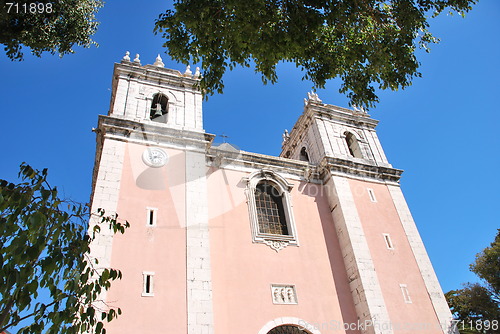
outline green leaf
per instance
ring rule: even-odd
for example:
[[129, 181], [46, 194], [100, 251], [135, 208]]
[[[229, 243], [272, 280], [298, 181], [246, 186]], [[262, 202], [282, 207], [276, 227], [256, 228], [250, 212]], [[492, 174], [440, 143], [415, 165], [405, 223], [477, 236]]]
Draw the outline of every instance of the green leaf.
[[101, 332], [103, 328], [103, 324], [102, 322], [98, 322], [96, 326], [96, 334], [102, 333]]

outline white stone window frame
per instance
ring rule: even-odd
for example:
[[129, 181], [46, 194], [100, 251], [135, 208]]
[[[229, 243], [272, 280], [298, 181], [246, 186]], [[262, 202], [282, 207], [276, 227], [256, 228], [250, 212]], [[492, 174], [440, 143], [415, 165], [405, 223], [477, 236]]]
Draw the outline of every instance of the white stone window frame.
[[[253, 173], [243, 179], [248, 184], [245, 191], [247, 198], [253, 243], [262, 243], [267, 245], [277, 252], [289, 245], [299, 246], [299, 242], [294, 218], [290, 192], [293, 188], [293, 184], [289, 183], [286, 179], [269, 169], [263, 169]], [[266, 181], [273, 185], [279, 192], [283, 202], [284, 212], [288, 230], [288, 235], [281, 235], [265, 233], [260, 233], [257, 213], [255, 195], [255, 191], [257, 184], [262, 181]]]
[[375, 203], [377, 202], [377, 198], [376, 197], [373, 189], [371, 188], [367, 188], [368, 196], [369, 194], [370, 201]]
[[[149, 227], [155, 227], [157, 226], [158, 208], [150, 207], [146, 207], [146, 226]], [[151, 211], [153, 214], [153, 218], [151, 222], [151, 219]]]
[[[153, 297], [154, 295], [154, 278], [155, 272], [149, 271], [144, 271], [142, 272], [143, 278], [143, 285], [142, 292], [141, 296], [146, 297]], [[147, 277], [149, 277], [149, 292], [147, 292], [147, 281]]]
[[387, 249], [392, 250], [396, 249], [395, 248], [389, 233], [382, 233]]
[[405, 284], [400, 284], [400, 287], [405, 303], [409, 304], [413, 303], [412, 302], [407, 285]]

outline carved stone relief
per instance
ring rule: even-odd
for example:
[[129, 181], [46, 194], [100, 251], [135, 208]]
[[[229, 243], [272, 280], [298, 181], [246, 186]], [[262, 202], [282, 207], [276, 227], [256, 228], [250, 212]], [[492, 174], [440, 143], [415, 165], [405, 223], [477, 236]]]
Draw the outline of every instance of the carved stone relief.
[[283, 249], [289, 244], [288, 241], [284, 241], [270, 240], [264, 239], [263, 242], [277, 252], [278, 252]]
[[291, 285], [282, 285], [272, 284], [271, 286], [272, 298], [274, 304], [297, 304], [297, 299], [296, 295], [295, 286]]

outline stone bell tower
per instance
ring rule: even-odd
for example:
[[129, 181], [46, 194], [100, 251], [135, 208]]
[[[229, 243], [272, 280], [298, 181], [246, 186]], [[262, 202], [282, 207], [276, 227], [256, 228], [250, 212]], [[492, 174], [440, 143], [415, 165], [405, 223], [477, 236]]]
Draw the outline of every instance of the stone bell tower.
[[[97, 149], [93, 178], [92, 212], [102, 207], [109, 213], [117, 212], [132, 224], [124, 236], [114, 236], [104, 231], [92, 246], [92, 253], [103, 267], [115, 267], [122, 271], [123, 277], [104, 298], [112, 307], [114, 300], [124, 313], [123, 317], [107, 325], [111, 333], [130, 332], [148, 333], [170, 325], [176, 332], [201, 333], [212, 333], [213, 319], [211, 300], [210, 249], [208, 241], [207, 192], [205, 174], [205, 153], [214, 137], [204, 132], [202, 120], [202, 97], [197, 85], [200, 76], [199, 69], [193, 74], [188, 66], [184, 73], [165, 68], [159, 55], [153, 65], [142, 65], [138, 54], [131, 62], [128, 51], [121, 63], [115, 64], [112, 82], [112, 96], [108, 115], [99, 117], [98, 127], [94, 130], [97, 135]], [[164, 312], [169, 314], [167, 323]]]
[[[331, 213], [340, 245], [357, 315], [361, 322], [374, 324], [372, 333], [411, 333], [419, 329], [410, 327], [419, 323], [427, 327], [428, 332], [449, 333], [452, 317], [436, 276], [399, 185], [402, 170], [395, 169], [388, 161], [375, 131], [378, 121], [373, 119], [362, 109], [348, 109], [325, 104], [313, 93], [309, 93], [303, 112], [290, 134], [285, 134], [281, 156], [299, 160], [306, 160], [319, 168], [328, 198]], [[406, 331], [401, 329], [405, 324], [409, 326]]]
[[112, 84], [112, 91], [110, 111], [109, 116], [146, 123], [152, 122], [165, 125], [176, 129], [203, 132], [202, 115], [202, 95], [195, 86], [200, 76], [199, 70], [193, 74], [188, 66], [184, 74], [174, 70], [164, 68], [164, 65], [159, 55], [153, 65], [141, 66], [138, 56], [132, 61], [127, 60], [128, 54], [120, 64], [116, 64]]

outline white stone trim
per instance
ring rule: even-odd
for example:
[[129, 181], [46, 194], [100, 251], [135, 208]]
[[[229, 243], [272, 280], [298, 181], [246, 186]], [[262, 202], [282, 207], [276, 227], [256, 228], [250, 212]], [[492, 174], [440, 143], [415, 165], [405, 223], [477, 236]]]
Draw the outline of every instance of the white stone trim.
[[356, 175], [344, 172], [338, 171], [330, 171], [331, 176], [336, 176], [343, 177], [349, 179], [364, 181], [372, 183], [382, 184], [391, 185], [397, 185], [400, 184], [396, 181], [384, 180], [380, 180], [366, 176], [358, 175]]
[[458, 330], [452, 323], [453, 318], [429, 258], [416, 226], [406, 202], [400, 187], [387, 185], [390, 193], [399, 216], [402, 225], [425, 284], [437, 318], [443, 329], [444, 334], [454, 333], [458, 334]]
[[267, 334], [271, 330], [276, 327], [283, 325], [295, 325], [299, 327], [299, 329], [304, 330], [312, 334], [322, 334], [316, 327], [304, 320], [296, 317], [292, 317], [284, 316], [285, 317], [280, 317], [270, 321], [263, 326], [259, 331], [258, 334]]
[[[121, 178], [125, 152], [125, 143], [104, 138], [99, 165], [93, 167], [98, 169], [91, 202], [91, 212], [96, 215], [98, 208], [105, 209], [105, 216], [111, 216], [116, 215], [117, 208], [120, 189], [120, 182]], [[112, 243], [114, 232], [105, 225], [100, 224], [100, 217], [96, 216], [91, 216], [89, 223], [89, 232], [92, 231], [95, 225], [99, 224], [102, 228], [90, 245], [90, 257], [98, 260], [98, 265], [93, 266], [98, 270], [102, 270], [111, 266]], [[106, 301], [107, 290], [102, 290], [99, 299]]]
[[210, 250], [209, 225], [208, 212], [208, 195], [206, 177], [206, 168], [205, 153], [186, 151], [186, 191], [185, 195], [186, 201], [186, 261], [187, 293], [187, 318], [188, 334], [210, 334], [214, 333], [213, 320], [212, 289]]
[[[248, 208], [252, 234], [252, 241], [255, 243], [263, 243], [269, 246], [277, 252], [289, 245], [299, 246], [299, 242], [297, 234], [293, 212], [293, 206], [291, 200], [290, 192], [294, 185], [289, 183], [286, 179], [273, 171], [268, 169], [262, 169], [259, 171], [254, 172], [242, 180], [247, 183], [247, 187], [245, 191], [247, 198]], [[265, 233], [261, 233], [259, 229], [255, 197], [255, 191], [257, 184], [264, 180], [273, 184], [282, 197], [285, 217], [287, 223], [288, 235], [278, 235]]]

